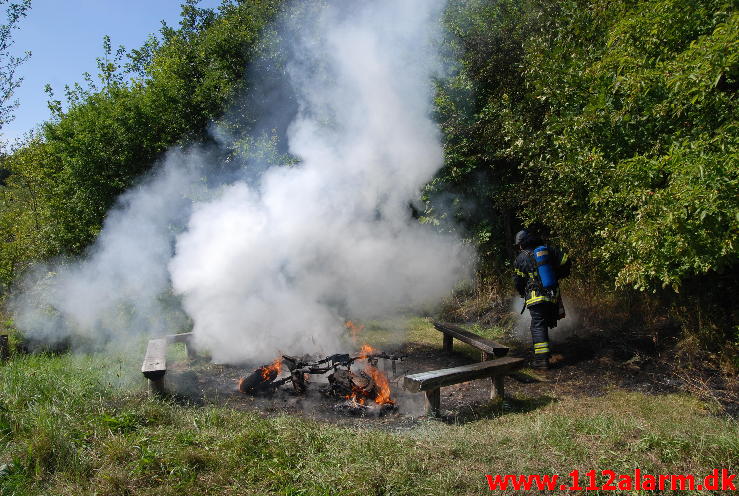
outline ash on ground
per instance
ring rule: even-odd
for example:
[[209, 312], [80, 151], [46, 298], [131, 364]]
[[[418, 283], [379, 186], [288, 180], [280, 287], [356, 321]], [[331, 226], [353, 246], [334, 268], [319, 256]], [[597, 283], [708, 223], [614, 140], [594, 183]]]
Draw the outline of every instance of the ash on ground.
[[371, 399], [362, 404], [351, 399], [339, 398], [331, 392], [328, 374], [311, 376], [306, 389], [302, 392], [295, 391], [289, 382], [281, 387], [258, 394], [245, 394], [239, 391], [238, 385], [241, 379], [252, 374], [260, 366], [256, 365], [235, 366], [215, 364], [200, 360], [176, 362], [165, 376], [166, 387], [176, 398], [197, 404], [215, 404], [243, 410], [253, 411], [268, 417], [284, 414], [297, 415], [316, 420], [344, 425], [367, 424], [396, 427], [410, 426], [425, 414], [425, 395], [409, 393], [401, 387], [405, 374], [415, 373], [414, 369], [398, 364], [394, 375], [390, 364], [381, 359], [378, 366], [388, 378], [393, 404], [377, 404]]
[[[617, 354], [614, 348], [599, 348], [586, 338], [569, 342], [563, 355], [547, 374], [523, 371], [505, 379], [506, 397], [504, 401], [490, 400], [491, 380], [481, 379], [441, 388], [442, 420], [451, 423], [465, 423], [515, 412], [525, 412], [540, 408], [563, 397], [601, 397], [615, 388], [653, 395], [668, 394], [684, 391], [687, 385], [684, 378], [677, 376], [656, 357], [635, 355], [632, 351]], [[409, 342], [393, 350], [406, 356], [393, 375], [389, 364], [379, 364], [388, 377], [397, 409], [378, 417], [371, 415], [353, 415], [337, 405], [336, 398], [325, 397], [316, 386], [327, 385], [327, 378], [313, 377], [314, 387], [302, 394], [296, 394], [287, 386], [270, 395], [250, 396], [237, 392], [238, 379], [253, 371], [255, 367], [233, 367], [202, 362], [178, 363], [166, 375], [167, 386], [179, 397], [198, 404], [212, 403], [255, 412], [265, 416], [288, 414], [341, 425], [373, 427], [396, 430], [414, 428], [425, 416], [425, 399], [423, 393], [409, 393], [402, 388], [403, 376], [410, 374], [472, 363], [475, 357], [460, 346], [453, 354], [443, 354], [440, 339], [439, 346]], [[723, 405], [735, 404], [739, 388], [733, 383], [723, 385], [713, 390]], [[510, 356], [527, 356], [527, 348], [525, 344], [511, 349]], [[728, 407], [725, 412], [736, 415], [736, 411]]]

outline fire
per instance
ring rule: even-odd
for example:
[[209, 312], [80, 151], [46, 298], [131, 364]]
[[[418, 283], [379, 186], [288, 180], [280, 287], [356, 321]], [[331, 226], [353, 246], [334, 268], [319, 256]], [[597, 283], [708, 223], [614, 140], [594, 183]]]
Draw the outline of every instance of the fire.
[[282, 357], [279, 357], [274, 360], [272, 364], [267, 366], [263, 366], [261, 369], [261, 375], [264, 381], [270, 380], [271, 376], [279, 374], [281, 370], [282, 366]]
[[357, 394], [356, 390], [353, 394], [345, 396], [345, 400], [346, 399], [350, 401], [355, 405], [353, 406], [364, 406], [365, 404], [365, 398], [357, 395]]
[[366, 359], [371, 355], [377, 352], [377, 350], [369, 345], [368, 344], [364, 344], [361, 348], [359, 354], [359, 359], [362, 360]]
[[[371, 398], [375, 403], [380, 405], [387, 404], [393, 405], [394, 401], [391, 398], [391, 394], [390, 385], [387, 376], [381, 371], [371, 364], [367, 364], [363, 371], [366, 374], [371, 378], [374, 384], [372, 392], [359, 387], [353, 387], [352, 395], [348, 395], [344, 398], [360, 405], [365, 405], [366, 399], [370, 399], [369, 396], [374, 392], [375, 397]], [[359, 360], [367, 360], [371, 355], [376, 354], [377, 350], [368, 344], [364, 344], [361, 348], [359, 354]]]
[[363, 325], [358, 325], [353, 322], [353, 321], [350, 320], [345, 323], [345, 327], [350, 331], [352, 339], [356, 342], [358, 334], [366, 327]]
[[373, 400], [378, 404], [394, 404], [394, 402], [390, 396], [390, 387], [389, 382], [385, 374], [376, 368], [370, 365], [368, 365], [365, 370], [372, 378], [376, 386], [376, 396]]

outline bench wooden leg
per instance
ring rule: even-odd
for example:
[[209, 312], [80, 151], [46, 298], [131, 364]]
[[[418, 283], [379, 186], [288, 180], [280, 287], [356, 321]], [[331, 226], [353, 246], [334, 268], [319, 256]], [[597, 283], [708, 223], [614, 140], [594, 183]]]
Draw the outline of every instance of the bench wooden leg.
[[445, 334], [443, 336], [443, 351], [449, 353], [453, 352], [453, 338], [451, 335]]
[[0, 337], [0, 362], [8, 361], [9, 357], [9, 346], [8, 335], [2, 334]]
[[193, 360], [195, 359], [197, 355], [193, 347], [188, 343], [185, 344], [186, 350], [186, 352], [189, 360]]
[[440, 389], [439, 388], [431, 390], [425, 392], [426, 398], [426, 411], [427, 415], [435, 417], [439, 415], [440, 409]]
[[488, 353], [484, 351], [482, 351], [481, 354], [481, 361], [486, 361], [490, 359], [490, 357]]
[[164, 379], [164, 375], [163, 377], [152, 379], [148, 379], [149, 393], [153, 396], [162, 396], [165, 394]]
[[499, 398], [504, 399], [504, 375], [499, 375], [491, 378], [492, 383], [491, 394], [491, 399]]

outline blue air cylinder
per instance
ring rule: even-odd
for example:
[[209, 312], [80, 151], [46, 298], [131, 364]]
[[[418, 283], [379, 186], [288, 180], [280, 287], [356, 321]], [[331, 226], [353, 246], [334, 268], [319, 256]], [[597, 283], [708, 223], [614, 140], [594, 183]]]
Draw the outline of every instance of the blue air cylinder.
[[534, 249], [534, 256], [537, 266], [538, 272], [542, 285], [546, 289], [554, 289], [557, 285], [557, 280], [554, 268], [550, 261], [549, 248], [546, 246], [539, 246]]

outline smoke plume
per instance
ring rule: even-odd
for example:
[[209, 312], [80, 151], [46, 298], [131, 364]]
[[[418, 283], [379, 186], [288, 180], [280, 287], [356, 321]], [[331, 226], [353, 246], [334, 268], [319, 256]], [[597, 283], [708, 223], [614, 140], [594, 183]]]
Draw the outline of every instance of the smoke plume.
[[[215, 361], [230, 362], [271, 358], [279, 351], [293, 353], [339, 350], [345, 318], [364, 319], [383, 316], [435, 303], [470, 273], [472, 254], [453, 234], [442, 234], [414, 220], [410, 206], [444, 161], [439, 132], [431, 118], [434, 78], [442, 75], [443, 68], [434, 48], [442, 40], [439, 19], [444, 3], [440, 0], [382, 0], [370, 2], [333, 2], [301, 13], [311, 22], [290, 26], [290, 12], [284, 17], [283, 43], [290, 46], [287, 76], [296, 110], [285, 137], [290, 154], [298, 159], [298, 164], [263, 168], [258, 175], [219, 177], [208, 155], [202, 151], [172, 152], [153, 176], [123, 196], [107, 219], [99, 239], [83, 261], [38, 270], [29, 290], [15, 304], [16, 323], [28, 332], [57, 337], [71, 333], [105, 337], [177, 331], [173, 327], [191, 324], [197, 346], [211, 352]], [[284, 106], [275, 104], [272, 112], [284, 111]]]

